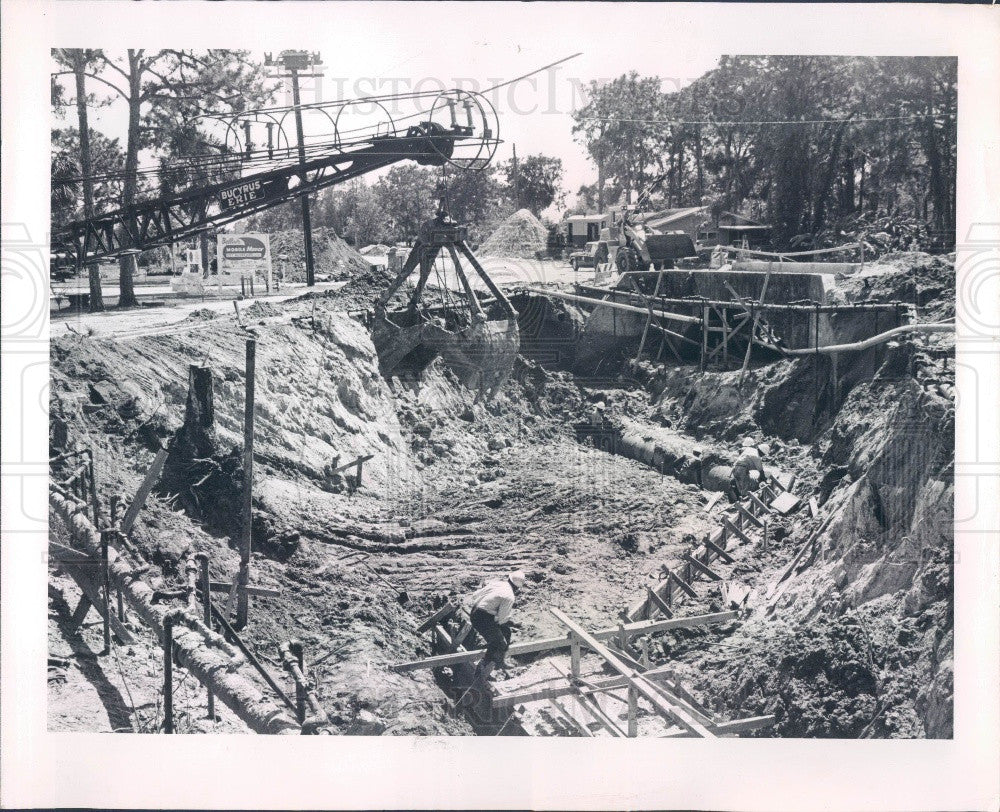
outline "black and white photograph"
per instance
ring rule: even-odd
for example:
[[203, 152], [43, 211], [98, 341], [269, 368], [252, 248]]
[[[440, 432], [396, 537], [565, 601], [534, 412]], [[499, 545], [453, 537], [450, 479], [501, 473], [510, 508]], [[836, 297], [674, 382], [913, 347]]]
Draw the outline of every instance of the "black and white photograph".
[[[974, 518], [964, 508], [960, 409], [983, 395], [962, 357], [966, 310], [979, 315], [977, 352], [995, 352], [997, 274], [974, 271], [961, 252], [997, 226], [975, 220], [961, 193], [973, 99], [961, 90], [969, 50], [913, 46], [807, 48], [732, 35], [738, 4], [596, 3], [265, 3], [268, 21], [298, 6], [287, 27], [185, 37], [185, 29], [50, 41], [34, 64], [45, 65], [46, 145], [47, 231], [22, 226], [5, 196], [4, 245], [29, 244], [45, 262], [43, 292], [23, 314], [6, 300], [26, 286], [28, 263], [4, 262], [5, 314], [45, 324], [37, 395], [48, 451], [30, 470], [46, 501], [37, 546], [45, 638], [32, 649], [46, 734], [108, 734], [198, 742], [275, 737], [346, 737], [354, 742], [483, 739], [526, 754], [529, 741], [723, 739], [855, 742], [929, 740], [954, 745], [959, 685], [956, 522], [995, 533], [982, 489]], [[207, 9], [220, 20], [242, 3], [153, 4]], [[975, 475], [992, 471], [987, 441]], [[595, 796], [583, 806], [631, 803]], [[674, 20], [688, 33], [661, 39]]]

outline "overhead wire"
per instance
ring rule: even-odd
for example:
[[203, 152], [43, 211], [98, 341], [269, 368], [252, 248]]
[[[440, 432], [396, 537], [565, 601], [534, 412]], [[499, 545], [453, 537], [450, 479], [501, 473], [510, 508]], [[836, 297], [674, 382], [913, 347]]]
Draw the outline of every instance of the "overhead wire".
[[582, 116], [576, 117], [580, 120], [633, 123], [666, 124], [679, 126], [688, 125], [808, 125], [838, 123], [864, 123], [890, 121], [916, 120], [931, 118], [953, 118], [953, 114], [947, 113], [938, 114], [923, 114], [903, 116], [891, 116], [858, 118], [856, 117], [817, 119], [759, 120], [719, 119], [693, 120], [671, 119], [651, 119], [616, 117]]

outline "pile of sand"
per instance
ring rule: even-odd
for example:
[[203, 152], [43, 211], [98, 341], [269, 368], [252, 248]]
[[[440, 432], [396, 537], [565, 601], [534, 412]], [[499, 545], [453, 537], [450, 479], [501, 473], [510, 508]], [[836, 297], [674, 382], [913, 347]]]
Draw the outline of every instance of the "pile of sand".
[[[314, 265], [317, 274], [326, 274], [336, 278], [346, 278], [367, 270], [370, 265], [359, 253], [336, 234], [332, 229], [313, 228], [313, 241]], [[272, 256], [277, 257], [284, 253], [287, 257], [286, 270], [291, 281], [304, 281], [304, 248], [301, 230], [289, 230], [274, 233], [271, 237]]]
[[520, 209], [504, 220], [480, 247], [478, 253], [485, 255], [535, 259], [537, 252], [545, 252], [547, 243], [547, 229], [528, 209]]

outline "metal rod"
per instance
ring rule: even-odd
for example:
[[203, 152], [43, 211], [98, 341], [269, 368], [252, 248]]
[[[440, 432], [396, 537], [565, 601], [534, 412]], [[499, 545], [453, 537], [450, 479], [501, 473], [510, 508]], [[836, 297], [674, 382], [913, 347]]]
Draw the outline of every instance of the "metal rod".
[[[200, 568], [202, 598], [204, 609], [204, 623], [210, 630], [212, 627], [211, 586], [209, 571], [209, 560], [207, 555], [203, 553], [195, 554], [195, 560], [199, 562]], [[215, 699], [213, 691], [208, 687], [207, 692], [207, 711], [209, 719], [215, 721]]]
[[111, 611], [110, 588], [108, 538], [110, 531], [101, 531], [101, 577], [103, 609], [103, 631], [104, 653], [109, 654], [111, 650], [110, 616]]
[[218, 610], [213, 603], [211, 607], [213, 616], [231, 640], [272, 689], [291, 711], [296, 712], [296, 706], [281, 689], [257, 658], [247, 647], [239, 637], [232, 625], [227, 620], [223, 613]]
[[[683, 298], [671, 298], [660, 295], [654, 300], [662, 307], [669, 305], [689, 306], [705, 304], [716, 307], [749, 309], [751, 302], [735, 298], [731, 300], [714, 300], [701, 297]], [[866, 311], [893, 312], [900, 303], [894, 302], [881, 303], [873, 302], [859, 302], [834, 305], [818, 305], [820, 313], [862, 312]], [[762, 312], [789, 312], [802, 311], [815, 312], [816, 304], [787, 304], [754, 302], [755, 306]], [[584, 284], [576, 284], [577, 289], [603, 295], [612, 295], [645, 301], [653, 298], [643, 294], [629, 291], [592, 286]], [[540, 289], [525, 288], [526, 291], [543, 295], [551, 295], [551, 292]], [[591, 297], [584, 297], [589, 301], [593, 301]]]

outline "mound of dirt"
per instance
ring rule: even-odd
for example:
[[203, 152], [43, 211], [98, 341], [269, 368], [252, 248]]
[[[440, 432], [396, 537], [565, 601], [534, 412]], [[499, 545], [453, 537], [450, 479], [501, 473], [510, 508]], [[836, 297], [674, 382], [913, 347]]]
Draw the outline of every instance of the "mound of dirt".
[[[313, 228], [314, 269], [317, 274], [324, 274], [339, 278], [349, 277], [368, 269], [369, 263], [359, 253], [336, 234], [332, 229]], [[298, 229], [274, 233], [271, 238], [272, 256], [286, 255], [285, 272], [287, 281], [304, 281], [305, 258], [302, 231]]]
[[502, 222], [478, 250], [481, 255], [534, 259], [538, 251], [545, 251], [547, 242], [547, 228], [527, 209], [520, 209]]
[[[377, 268], [366, 263], [366, 269], [353, 274], [350, 280], [335, 294], [338, 308], [349, 310], [362, 310], [372, 308], [375, 301], [390, 285], [397, 274], [384, 268]], [[393, 302], [400, 300], [403, 294], [408, 298], [413, 286], [405, 282], [394, 297]]]
[[841, 292], [852, 301], [900, 301], [918, 306], [921, 321], [938, 321], [955, 318], [955, 296], [956, 274], [954, 260], [943, 256], [917, 252], [896, 252], [882, 256], [876, 263], [866, 266], [864, 271], [840, 283]]

